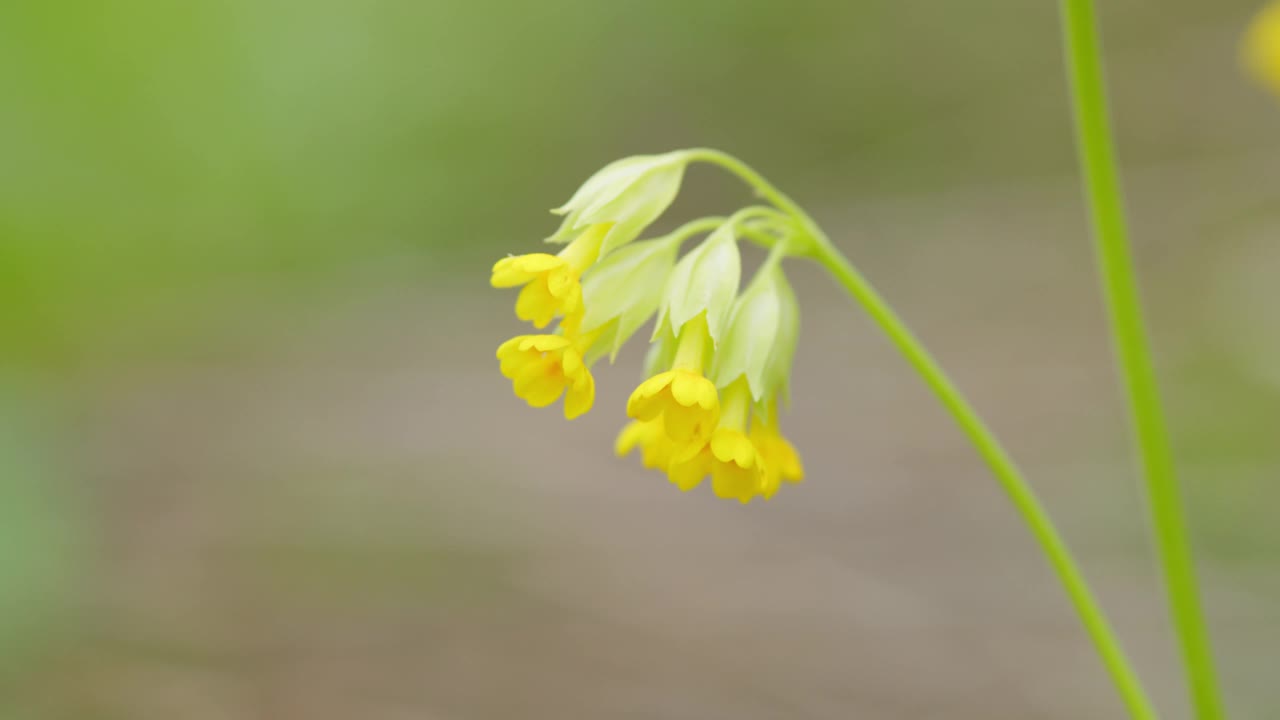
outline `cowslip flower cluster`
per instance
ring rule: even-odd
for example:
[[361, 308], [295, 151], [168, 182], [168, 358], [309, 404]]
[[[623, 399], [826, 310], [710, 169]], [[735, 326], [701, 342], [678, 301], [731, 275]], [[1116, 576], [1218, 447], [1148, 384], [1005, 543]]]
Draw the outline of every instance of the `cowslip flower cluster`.
[[[589, 412], [596, 396], [591, 366], [607, 355], [612, 362], [623, 345], [655, 316], [644, 379], [629, 397], [626, 410], [632, 421], [620, 431], [614, 448], [620, 457], [637, 450], [644, 466], [665, 472], [672, 483], [687, 492], [709, 478], [715, 495], [746, 503], [756, 497], [772, 498], [783, 482], [798, 482], [804, 477], [800, 456], [778, 427], [779, 406], [787, 399], [790, 370], [798, 336], [799, 309], [781, 264], [799, 230], [787, 215], [771, 208], [749, 207], [725, 218], [696, 219], [664, 237], [636, 240], [668, 208], [678, 193], [690, 157], [686, 151], [622, 159], [595, 173], [557, 213], [565, 219], [547, 242], [564, 246], [557, 254], [537, 253], [506, 257], [494, 265], [490, 283], [497, 288], [521, 288], [515, 304], [516, 316], [541, 331], [556, 322], [554, 331], [517, 336], [501, 344], [496, 352], [502, 374], [512, 381], [514, 393], [533, 407], [546, 407], [564, 396], [563, 413], [570, 420]], [[745, 240], [769, 247], [771, 252], [744, 289], [741, 285], [740, 241]], [[681, 257], [684, 241], [702, 234], [705, 239]]]
[[1248, 69], [1258, 78], [1275, 92], [1280, 94], [1280, 2], [1273, 2], [1261, 11], [1252, 24], [1245, 37], [1243, 48], [1243, 60]]

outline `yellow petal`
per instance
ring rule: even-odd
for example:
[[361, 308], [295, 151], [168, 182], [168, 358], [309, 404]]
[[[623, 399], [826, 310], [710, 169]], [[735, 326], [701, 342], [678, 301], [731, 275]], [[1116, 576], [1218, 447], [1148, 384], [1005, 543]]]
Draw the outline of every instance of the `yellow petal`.
[[563, 298], [570, 294], [574, 286], [579, 284], [578, 278], [568, 267], [562, 267], [548, 273], [546, 277], [546, 283], [549, 293], [556, 298]]
[[505, 357], [510, 356], [518, 352], [520, 343], [529, 336], [521, 335], [512, 338], [502, 343], [498, 348], [496, 352], [496, 358], [501, 360]]
[[689, 409], [673, 403], [668, 406], [662, 416], [667, 436], [678, 443], [687, 443], [697, 438], [700, 434], [701, 421], [704, 420], [703, 414], [698, 410]]
[[709, 472], [708, 456], [704, 453], [700, 453], [686, 462], [673, 464], [668, 471], [668, 479], [683, 491], [688, 491], [699, 485]]
[[665, 459], [665, 465], [670, 465], [687, 461], [705, 450], [708, 443], [703, 439], [696, 436], [687, 442], [678, 442], [671, 439], [663, 429], [659, 438], [654, 441], [653, 445], [661, 449], [662, 455]]
[[628, 399], [627, 412], [630, 417], [644, 421], [650, 421], [660, 415], [664, 407], [658, 397], [670, 383], [673, 376], [672, 372], [664, 372], [644, 381], [636, 388]]
[[626, 424], [616, 437], [614, 448], [615, 454], [619, 457], [626, 457], [636, 446], [640, 444], [647, 433], [646, 423], [633, 420]]
[[565, 265], [563, 260], [553, 255], [542, 253], [536, 253], [504, 258], [498, 261], [493, 267], [491, 277], [491, 286], [498, 288], [513, 287], [527, 283], [546, 272]]
[[711, 450], [716, 459], [723, 463], [731, 463], [745, 469], [756, 467], [756, 449], [749, 439], [741, 433], [733, 430], [725, 429], [720, 429], [713, 434], [710, 443]]
[[554, 402], [564, 390], [565, 384], [562, 376], [558, 371], [557, 359], [544, 357], [529, 361], [513, 379], [513, 389], [516, 395], [524, 399], [533, 407], [543, 407]]
[[762, 476], [758, 469], [744, 469], [732, 463], [716, 463], [711, 470], [713, 490], [718, 497], [736, 499], [743, 503], [747, 503], [762, 490]]
[[804, 471], [801, 459], [793, 445], [782, 436], [778, 436], [774, 462], [778, 463], [778, 471], [781, 478], [789, 482], [798, 482], [804, 479]]
[[[704, 397], [706, 386], [712, 383], [699, 375], [685, 371], [678, 371], [670, 384], [672, 398], [678, 403], [686, 407], [701, 405]], [[711, 390], [714, 394], [714, 385]]]
[[589, 377], [589, 373], [586, 369], [581, 356], [578, 352], [571, 347], [568, 347], [564, 350], [562, 362], [563, 371], [566, 377], [571, 379], [578, 380], [584, 376]]
[[515, 312], [518, 318], [531, 323], [538, 328], [544, 328], [549, 324], [558, 311], [559, 303], [547, 290], [545, 283], [541, 282], [530, 282], [519, 293], [515, 306]]
[[585, 375], [586, 380], [582, 387], [575, 385], [569, 388], [565, 394], [564, 415], [567, 420], [572, 420], [588, 412], [593, 405], [595, 393], [594, 379], [588, 371]]
[[573, 344], [569, 339], [562, 336], [544, 334], [542, 335], [529, 335], [523, 336], [523, 340], [520, 346], [521, 351], [527, 352], [531, 351], [544, 352], [549, 352], [561, 350], [569, 347]]

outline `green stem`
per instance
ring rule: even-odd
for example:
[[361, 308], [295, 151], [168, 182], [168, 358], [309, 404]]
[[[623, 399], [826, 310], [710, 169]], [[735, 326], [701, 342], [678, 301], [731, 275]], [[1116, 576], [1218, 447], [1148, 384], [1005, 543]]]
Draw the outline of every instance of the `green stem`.
[[1097, 21], [1092, 0], [1062, 0], [1061, 8], [1080, 162], [1091, 213], [1093, 234], [1115, 350], [1126, 388], [1130, 420], [1137, 442], [1172, 619], [1178, 634], [1193, 705], [1199, 720], [1214, 720], [1224, 717], [1213, 665], [1212, 654], [1201, 606], [1181, 499], [1164, 422], [1127, 235], [1127, 227], [1110, 126]]
[[807, 254], [826, 268], [881, 328], [946, 408], [986, 462], [1017, 510], [1022, 516], [1058, 576], [1133, 718], [1147, 720], [1157, 717], [1152, 705], [1071, 553], [1029, 484], [1006, 451], [944, 371], [883, 298], [830, 241], [822, 231], [802, 209], [751, 168], [735, 158], [712, 149], [689, 150], [690, 159], [718, 164], [743, 179], [760, 195], [796, 218], [813, 242]]
[[938, 364], [888, 305], [843, 255], [832, 249], [818, 259], [878, 323], [948, 410], [983, 458], [1026, 523], [1056, 572], [1113, 680], [1134, 718], [1156, 718], [1155, 712], [1093, 593], [1064, 541], [1028, 482], [1002, 445]]
[[681, 244], [690, 237], [717, 229], [730, 218], [717, 216], [709, 216], [687, 222], [666, 235], [655, 239], [655, 241], [664, 241]]
[[[826, 237], [817, 225], [794, 201], [777, 189], [756, 171], [736, 158], [724, 152], [707, 148], [696, 148], [683, 151], [689, 162], [706, 162], [718, 165], [738, 176], [754, 189], [758, 196], [768, 201], [798, 222], [805, 234], [815, 242], [826, 241]], [[817, 247], [802, 248], [794, 240], [791, 244], [793, 252], [813, 257]]]

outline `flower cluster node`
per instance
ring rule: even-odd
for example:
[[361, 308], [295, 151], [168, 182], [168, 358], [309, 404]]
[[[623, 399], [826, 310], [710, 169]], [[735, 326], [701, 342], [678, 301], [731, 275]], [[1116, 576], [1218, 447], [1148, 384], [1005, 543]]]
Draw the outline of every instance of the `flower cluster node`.
[[[723, 218], [698, 219], [660, 238], [636, 240], [674, 201], [691, 154], [679, 152], [622, 159], [594, 174], [557, 213], [565, 216], [560, 228], [546, 241], [565, 245], [558, 254], [534, 253], [503, 258], [492, 267], [491, 286], [498, 288], [521, 288], [514, 307], [517, 317], [541, 329], [558, 322], [550, 334], [521, 335], [504, 342], [496, 351], [502, 374], [512, 381], [514, 393], [533, 407], [545, 407], [564, 397], [564, 416], [571, 420], [589, 411], [594, 402], [595, 384], [589, 366], [607, 354], [611, 360], [640, 327], [656, 317], [644, 379], [629, 397], [626, 412], [632, 419], [617, 436], [614, 452], [623, 457], [638, 448], [645, 467], [663, 471], [680, 490], [692, 490], [709, 477], [714, 495], [746, 503], [757, 497], [771, 498], [783, 482], [798, 482], [804, 477], [799, 455], [778, 429], [777, 407], [786, 398], [799, 321], [798, 305], [782, 270], [782, 260], [809, 245], [799, 222], [778, 209], [755, 206]], [[746, 287], [741, 289], [740, 239], [770, 247], [770, 253]], [[707, 236], [681, 258], [680, 245], [699, 234]]]

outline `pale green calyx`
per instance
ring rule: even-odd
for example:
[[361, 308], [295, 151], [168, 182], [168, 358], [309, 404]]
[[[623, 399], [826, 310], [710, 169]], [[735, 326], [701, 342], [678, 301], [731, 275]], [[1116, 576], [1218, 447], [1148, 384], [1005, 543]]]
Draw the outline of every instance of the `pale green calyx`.
[[643, 366], [644, 377], [651, 377], [671, 367], [676, 353], [676, 339], [669, 329], [664, 329], [660, 322], [658, 329], [645, 356]]
[[724, 387], [745, 376], [753, 400], [760, 402], [775, 395], [785, 386], [798, 335], [798, 308], [794, 296], [778, 262], [767, 262], [734, 304], [723, 340], [718, 350], [712, 378], [718, 387]]
[[559, 229], [546, 242], [567, 243], [591, 225], [606, 223], [613, 224], [600, 247], [600, 256], [604, 257], [612, 250], [633, 241], [666, 210], [677, 195], [688, 160], [685, 152], [678, 151], [657, 155], [644, 155], [628, 157], [607, 165], [586, 181], [566, 204], [551, 212], [566, 216]]
[[780, 266], [777, 266], [774, 280], [780, 312], [778, 333], [766, 365], [764, 384], [778, 394], [786, 403], [790, 403], [790, 392], [791, 372], [797, 348], [801, 324], [800, 309], [796, 296]]
[[582, 282], [585, 311], [581, 326], [584, 334], [605, 326], [604, 332], [599, 341], [607, 345], [611, 362], [621, 347], [658, 310], [665, 281], [674, 266], [681, 238], [670, 236], [630, 244], [611, 253], [589, 271]]
[[718, 345], [738, 290], [740, 279], [740, 256], [733, 222], [725, 222], [702, 243], [686, 255], [676, 264], [667, 281], [663, 295], [660, 315], [655, 334], [662, 332], [664, 325], [677, 335], [686, 322], [705, 312], [708, 332], [713, 342]]

